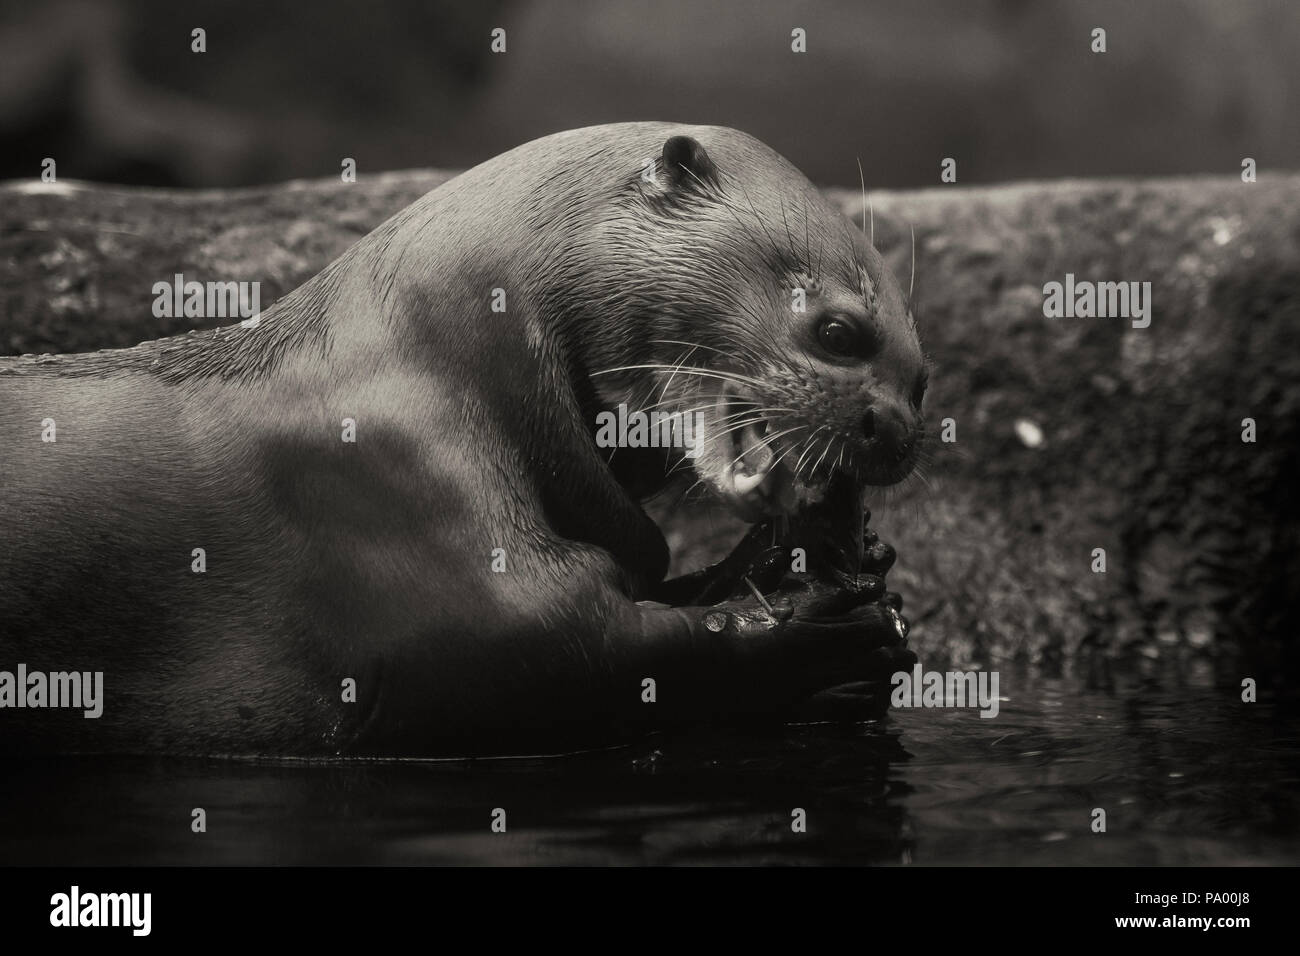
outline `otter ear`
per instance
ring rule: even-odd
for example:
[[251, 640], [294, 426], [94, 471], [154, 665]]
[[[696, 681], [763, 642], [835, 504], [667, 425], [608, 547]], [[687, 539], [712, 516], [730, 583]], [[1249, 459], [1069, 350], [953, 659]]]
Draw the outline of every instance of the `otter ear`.
[[703, 184], [716, 185], [718, 170], [702, 145], [692, 137], [679, 135], [669, 138], [663, 146], [661, 162], [664, 175], [671, 188], [697, 188]]

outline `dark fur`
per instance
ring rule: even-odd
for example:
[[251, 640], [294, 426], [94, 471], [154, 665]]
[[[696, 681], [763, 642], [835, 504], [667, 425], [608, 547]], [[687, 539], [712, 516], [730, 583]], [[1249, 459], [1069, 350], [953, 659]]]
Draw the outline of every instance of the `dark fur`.
[[[652, 609], [632, 602], [668, 565], [663, 537], [611, 472], [590, 437], [595, 411], [622, 395], [653, 393], [653, 375], [593, 377], [600, 370], [645, 360], [675, 362], [683, 350], [655, 343], [676, 338], [767, 360], [751, 370], [803, 403], [808, 417], [841, 415], [847, 396], [908, 394], [920, 360], [900, 293], [867, 243], [791, 166], [755, 140], [727, 129], [629, 124], [571, 131], [530, 143], [467, 172], [408, 207], [263, 315], [258, 329], [229, 328], [146, 343], [133, 349], [44, 359], [0, 359], [0, 668], [105, 670], [105, 715], [97, 721], [60, 711], [0, 710], [0, 746], [7, 749], [296, 754], [489, 752], [550, 747], [730, 707], [744, 690], [718, 691], [719, 681], [754, 682], [732, 666], [735, 649], [700, 627], [700, 609]], [[834, 295], [882, 296], [878, 319], [892, 327], [888, 355], [870, 369], [815, 368], [788, 339], [788, 287], [796, 276], [813, 277]], [[675, 133], [695, 137], [716, 166], [716, 175], [642, 183], [639, 168]], [[823, 686], [839, 659], [825, 652], [758, 707]], [[641, 677], [654, 676], [672, 691], [657, 711], [639, 703]], [[358, 420], [358, 444], [339, 441], [344, 416]], [[358, 680], [359, 703], [340, 701], [342, 678]], [[58, 421], [58, 443], [40, 442], [41, 419]], [[490, 572], [492, 548], [506, 548], [508, 573]], [[207, 549], [207, 574], [190, 572], [193, 547]], [[494, 287], [507, 290], [507, 314], [489, 311]]]

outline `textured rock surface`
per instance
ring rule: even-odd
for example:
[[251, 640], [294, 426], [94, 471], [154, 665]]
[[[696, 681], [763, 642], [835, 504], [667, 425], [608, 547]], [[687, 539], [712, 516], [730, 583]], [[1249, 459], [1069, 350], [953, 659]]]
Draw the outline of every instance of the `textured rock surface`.
[[[1294, 492], [1300, 447], [1300, 175], [1266, 175], [1255, 185], [1227, 179], [1050, 183], [873, 195], [875, 240], [906, 285], [915, 230], [916, 309], [925, 346], [934, 363], [927, 413], [936, 436], [940, 419], [955, 420], [957, 443], [932, 442], [925, 476], [878, 496], [875, 526], [901, 553], [890, 583], [906, 595], [917, 647], [927, 665], [988, 666], [1026, 660], [1050, 672], [1112, 660], [1207, 662], [1227, 681], [1245, 673], [1267, 680], [1292, 659], [1300, 588], [1300, 505]], [[0, 187], [0, 354], [120, 347], [189, 329], [194, 320], [153, 318], [151, 286], [179, 271], [191, 278], [261, 281], [263, 307], [314, 273], [386, 217], [448, 177], [422, 171], [370, 177], [348, 186], [329, 180], [236, 191], [166, 192], [77, 185]], [[1151, 281], [1154, 309], [1151, 327], [1140, 331], [1121, 319], [1045, 319], [1042, 286], [1069, 273], [1082, 280]], [[684, 564], [700, 563], [733, 541], [739, 526], [717, 517], [677, 513], [665, 523]], [[1242, 418], [1258, 421], [1258, 443], [1241, 442]], [[855, 220], [863, 210], [860, 196], [835, 194]], [[1107, 573], [1091, 573], [1091, 551], [1106, 549]], [[1245, 649], [1250, 670], [1238, 670], [1235, 651]]]
[[[1259, 663], [1272, 664], [1294, 638], [1300, 565], [1300, 509], [1294, 493], [1300, 431], [1300, 176], [1253, 184], [1233, 179], [1042, 184], [881, 197], [876, 203], [878, 240], [904, 276], [911, 243], [898, 222], [909, 221], [916, 229], [917, 301], [924, 341], [935, 362], [929, 417], [956, 419], [959, 443], [934, 446], [934, 489], [912, 488], [880, 522], [897, 542], [923, 631], [965, 661], [1020, 653], [1049, 666], [1083, 646], [1136, 651], [1148, 659], [1234, 646], [1269, 651]], [[1082, 279], [1151, 281], [1154, 307], [1150, 328], [1134, 329], [1120, 319], [1045, 319], [1041, 286], [1069, 272]], [[1107, 549], [1107, 574], [1091, 574], [1088, 555], [1095, 546]], [[1043, 442], [1032, 448], [1017, 435], [1020, 420], [1038, 427]], [[1240, 441], [1244, 417], [1258, 421], [1258, 443]], [[896, 222], [881, 236], [881, 211]]]

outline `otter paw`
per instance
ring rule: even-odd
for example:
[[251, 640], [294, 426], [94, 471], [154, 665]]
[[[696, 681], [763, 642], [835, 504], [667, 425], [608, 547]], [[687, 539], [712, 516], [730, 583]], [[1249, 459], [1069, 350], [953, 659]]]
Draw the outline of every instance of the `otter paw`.
[[894, 608], [883, 602], [884, 584], [879, 578], [847, 591], [808, 575], [787, 575], [780, 588], [761, 603], [756, 599], [718, 605], [705, 613], [704, 626], [722, 641], [727, 650], [727, 669], [733, 679], [771, 699], [792, 701], [824, 689], [855, 680], [880, 680], [885, 669], [910, 658], [906, 645], [906, 622]]

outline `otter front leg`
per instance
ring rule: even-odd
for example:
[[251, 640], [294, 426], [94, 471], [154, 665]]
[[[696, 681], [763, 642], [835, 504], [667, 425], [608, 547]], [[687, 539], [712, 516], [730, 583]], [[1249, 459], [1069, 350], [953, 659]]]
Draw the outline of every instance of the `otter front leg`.
[[[373, 716], [359, 736], [342, 748], [347, 752], [381, 755], [455, 756], [556, 751], [619, 742], [649, 731], [699, 722], [787, 716], [791, 706], [821, 690], [851, 682], [883, 678], [904, 654], [905, 626], [887, 602], [882, 576], [866, 573], [849, 586], [803, 574], [788, 574], [750, 594], [710, 606], [671, 607], [634, 601], [621, 568], [608, 553], [592, 546], [552, 541], [546, 550], [517, 555], [510, 574], [483, 572], [456, 577], [449, 563], [431, 581], [456, 581], [456, 602], [432, 600], [425, 592], [393, 591], [388, 595], [394, 621], [418, 621], [384, 651], [381, 672], [371, 681], [377, 693]], [[347, 654], [374, 654], [371, 643], [344, 646]]]
[[789, 575], [774, 593], [707, 607], [669, 608], [638, 604], [635, 615], [623, 615], [620, 625], [632, 630], [612, 633], [607, 645], [618, 662], [613, 671], [639, 675], [640, 704], [646, 704], [646, 687], [653, 686], [654, 706], [618, 706], [621, 716], [645, 725], [664, 725], [700, 719], [722, 720], [760, 714], [776, 716], [821, 690], [855, 681], [884, 680], [892, 671], [909, 668], [916, 659], [906, 647], [906, 622], [893, 607], [897, 597], [885, 595], [883, 579], [865, 574], [856, 589], [844, 589], [807, 575]]

